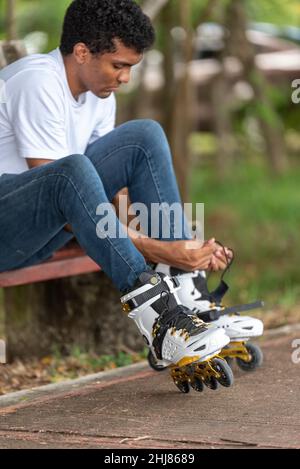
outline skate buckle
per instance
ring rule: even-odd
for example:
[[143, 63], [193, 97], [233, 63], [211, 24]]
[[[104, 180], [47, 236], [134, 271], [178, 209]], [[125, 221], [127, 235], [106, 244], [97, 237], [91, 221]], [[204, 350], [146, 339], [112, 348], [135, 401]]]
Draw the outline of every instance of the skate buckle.
[[159, 324], [155, 324], [153, 328], [152, 336], [155, 338], [160, 328], [160, 325]]
[[131, 309], [129, 304], [127, 303], [123, 303], [123, 304], [122, 308], [124, 313], [126, 313], [126, 314], [131, 312]]

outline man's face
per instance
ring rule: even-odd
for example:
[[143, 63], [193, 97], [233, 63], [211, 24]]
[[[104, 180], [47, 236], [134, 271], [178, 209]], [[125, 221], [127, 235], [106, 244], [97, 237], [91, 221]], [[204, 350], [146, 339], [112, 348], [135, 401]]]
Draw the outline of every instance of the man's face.
[[142, 60], [144, 54], [139, 54], [133, 49], [125, 47], [121, 42], [116, 40], [115, 43], [117, 47], [116, 52], [99, 55], [92, 54], [88, 52], [85, 62], [79, 69], [79, 79], [84, 88], [90, 91], [98, 97], [104, 99], [109, 97], [111, 93], [117, 91], [120, 85], [128, 83], [130, 79], [131, 68]]

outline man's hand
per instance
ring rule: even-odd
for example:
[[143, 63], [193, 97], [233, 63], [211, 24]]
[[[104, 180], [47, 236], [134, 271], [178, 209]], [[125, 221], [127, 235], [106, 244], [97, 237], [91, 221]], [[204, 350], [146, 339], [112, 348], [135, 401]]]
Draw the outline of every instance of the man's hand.
[[142, 237], [137, 237], [130, 232], [131, 239], [146, 259], [155, 263], [163, 263], [187, 271], [187, 272], [197, 270], [207, 270], [211, 264], [214, 252], [219, 248], [214, 244], [204, 244], [197, 241], [161, 241], [148, 238], [144, 236]]
[[233, 251], [230, 249], [226, 247], [222, 247], [212, 239], [212, 240], [206, 242], [206, 245], [211, 244], [215, 244], [216, 248], [217, 248], [212, 257], [211, 263], [207, 269], [215, 272], [221, 270], [225, 270], [228, 265], [229, 264], [230, 264], [233, 258]]
[[[137, 237], [130, 231], [130, 237], [136, 246], [147, 260], [157, 263], [163, 263], [184, 270], [188, 272], [196, 270], [214, 270], [212, 271], [224, 270], [227, 266], [226, 259], [222, 248], [212, 239], [204, 243], [195, 240], [187, 241], [172, 241], [168, 242], [151, 239], [144, 236]], [[225, 248], [229, 261], [232, 257], [232, 253], [229, 249]]]

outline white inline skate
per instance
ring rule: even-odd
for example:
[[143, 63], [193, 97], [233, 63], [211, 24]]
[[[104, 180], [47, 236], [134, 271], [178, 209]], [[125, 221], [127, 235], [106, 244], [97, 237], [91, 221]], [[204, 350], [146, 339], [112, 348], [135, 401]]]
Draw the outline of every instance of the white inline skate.
[[[230, 343], [223, 348], [219, 355], [231, 364], [232, 359], [236, 358], [238, 366], [245, 371], [253, 371], [263, 364], [263, 355], [261, 349], [256, 345], [248, 340], [263, 335], [263, 324], [261, 320], [248, 316], [241, 316], [240, 313], [257, 308], [263, 307], [263, 302], [260, 301], [245, 305], [241, 305], [225, 308], [222, 304], [222, 299], [229, 288], [222, 278], [220, 284], [216, 290], [212, 292], [208, 291], [205, 272], [197, 271], [189, 273], [175, 269], [165, 265], [159, 264], [156, 268], [156, 272], [161, 272], [166, 275], [169, 275], [178, 280], [181, 287], [178, 293], [180, 301], [201, 319], [208, 323], [212, 323], [219, 328], [225, 331], [230, 339]], [[162, 364], [154, 360], [150, 354], [148, 358], [150, 366], [158, 371], [162, 369]]]
[[218, 328], [212, 324], [206, 324], [186, 307], [182, 305], [177, 295], [177, 291], [180, 286], [177, 278], [171, 278], [152, 271], [141, 273], [138, 283], [133, 290], [124, 295], [121, 299], [124, 311], [134, 320], [146, 343], [154, 360], [164, 368], [170, 367], [172, 380], [182, 393], [189, 393], [190, 387], [199, 392], [203, 390], [204, 384], [213, 389], [217, 387], [219, 383], [226, 387], [232, 386], [233, 380], [232, 371], [224, 359], [220, 358], [219, 353], [229, 343], [229, 339], [224, 330]]

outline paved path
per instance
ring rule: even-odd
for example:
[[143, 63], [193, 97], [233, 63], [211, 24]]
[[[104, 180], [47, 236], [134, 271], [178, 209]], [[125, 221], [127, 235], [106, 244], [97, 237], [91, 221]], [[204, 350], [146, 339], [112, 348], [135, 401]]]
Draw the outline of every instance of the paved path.
[[201, 395], [195, 392], [185, 395], [178, 392], [166, 373], [155, 373], [144, 364], [88, 378], [75, 383], [46, 387], [30, 392], [0, 397], [0, 448], [104, 448], [108, 449], [155, 448], [195, 449], [200, 448], [300, 448], [300, 364], [294, 364], [291, 358], [293, 351], [300, 360], [300, 355], [292, 347], [293, 340], [298, 338], [300, 347], [300, 331], [292, 334], [264, 339], [261, 343], [265, 356], [264, 366], [254, 373], [245, 373], [234, 367], [235, 383], [231, 389], [221, 388], [215, 392], [206, 388]]

